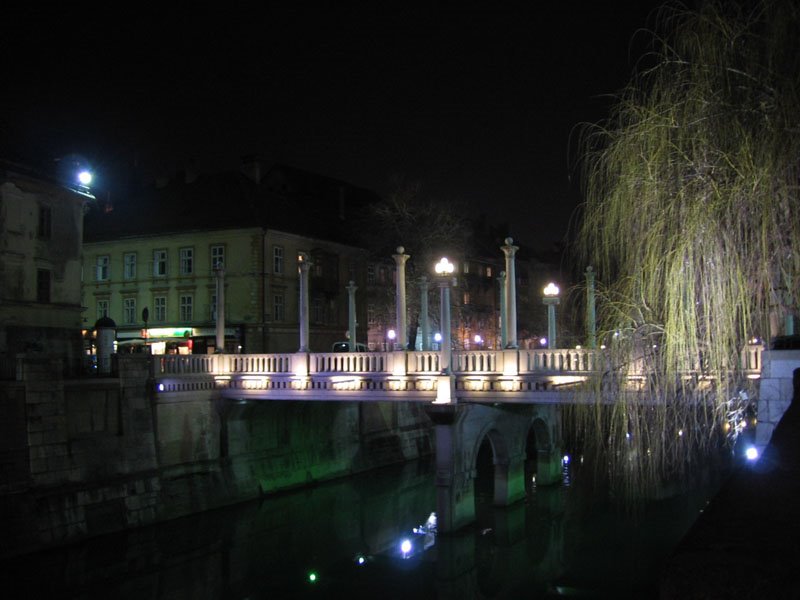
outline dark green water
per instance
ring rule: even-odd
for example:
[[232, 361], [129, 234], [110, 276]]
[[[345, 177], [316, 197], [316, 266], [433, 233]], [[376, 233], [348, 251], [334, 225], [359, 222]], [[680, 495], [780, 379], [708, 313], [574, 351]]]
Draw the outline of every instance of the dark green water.
[[[530, 486], [526, 500], [503, 510], [488, 505], [492, 484], [480, 483], [476, 489], [477, 523], [453, 536], [414, 534], [436, 508], [432, 464], [414, 463], [175, 521], [58, 550], [26, 556], [1, 565], [5, 598], [130, 598], [145, 599], [212, 598], [239, 599], [286, 598], [547, 598], [570, 597], [655, 599], [660, 565], [698, 516], [721, 482], [707, 479], [691, 490], [645, 502], [635, 514], [615, 508], [581, 476], [575, 460], [565, 467], [565, 484], [549, 488]], [[405, 538], [413, 547], [405, 554], [400, 547]]]

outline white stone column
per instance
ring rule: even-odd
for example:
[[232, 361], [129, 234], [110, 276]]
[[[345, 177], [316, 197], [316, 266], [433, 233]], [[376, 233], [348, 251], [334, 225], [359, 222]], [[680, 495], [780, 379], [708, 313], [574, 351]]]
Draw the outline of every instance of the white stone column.
[[225, 322], [224, 269], [221, 265], [215, 268], [216, 282], [216, 308], [215, 312], [216, 328], [216, 353], [225, 353]]
[[406, 295], [405, 272], [405, 264], [410, 255], [404, 254], [404, 246], [397, 246], [397, 253], [393, 257], [396, 263], [396, 313], [397, 343], [402, 350], [406, 350], [408, 336], [406, 320]]
[[300, 343], [299, 352], [309, 352], [309, 305], [308, 290], [309, 270], [312, 264], [308, 256], [304, 253], [298, 253], [298, 260], [299, 284], [299, 325]]
[[427, 277], [423, 275], [420, 278], [420, 325], [422, 341], [421, 346], [422, 350], [430, 350], [430, 334], [429, 327], [428, 282]]
[[513, 245], [513, 240], [510, 236], [505, 239], [505, 245], [501, 247], [505, 255], [506, 273], [506, 298], [507, 328], [506, 326], [507, 338], [506, 347], [511, 348], [518, 348], [517, 333], [516, 304], [515, 275], [515, 254], [519, 247]]
[[507, 318], [506, 295], [506, 275], [505, 271], [501, 271], [497, 279], [499, 286], [500, 321], [500, 349], [504, 349], [507, 345], [508, 341], [507, 328]]
[[356, 351], [357, 347], [356, 332], [356, 312], [355, 293], [358, 288], [355, 286], [354, 281], [351, 280], [346, 288], [348, 292], [348, 313], [349, 349], [351, 352]]

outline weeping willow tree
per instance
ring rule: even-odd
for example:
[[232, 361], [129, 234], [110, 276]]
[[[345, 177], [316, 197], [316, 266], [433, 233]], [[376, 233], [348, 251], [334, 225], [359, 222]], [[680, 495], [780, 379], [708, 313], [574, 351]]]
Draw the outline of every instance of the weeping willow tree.
[[[586, 443], [605, 454], [622, 493], [635, 492], [686, 466], [696, 450], [714, 446], [727, 415], [748, 390], [739, 355], [750, 338], [776, 335], [783, 316], [797, 310], [796, 284], [800, 266], [800, 199], [797, 192], [800, 161], [800, 8], [794, 2], [776, 1], [740, 4], [735, 1], [708, 1], [693, 11], [677, 5], [663, 5], [650, 34], [651, 48], [625, 88], [617, 96], [607, 121], [584, 128], [581, 140], [581, 161], [584, 198], [577, 234], [577, 251], [583, 265], [593, 264], [598, 276], [598, 338], [607, 344], [608, 364], [604, 377], [595, 382], [596, 404], [577, 412]], [[629, 394], [631, 373], [647, 373], [637, 394]]]

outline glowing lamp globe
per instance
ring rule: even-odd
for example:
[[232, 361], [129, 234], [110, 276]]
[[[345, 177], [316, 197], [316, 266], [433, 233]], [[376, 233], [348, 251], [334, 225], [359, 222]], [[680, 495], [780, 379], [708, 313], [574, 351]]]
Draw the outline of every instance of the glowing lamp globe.
[[544, 295], [550, 297], [558, 295], [560, 290], [552, 281], [543, 290]]

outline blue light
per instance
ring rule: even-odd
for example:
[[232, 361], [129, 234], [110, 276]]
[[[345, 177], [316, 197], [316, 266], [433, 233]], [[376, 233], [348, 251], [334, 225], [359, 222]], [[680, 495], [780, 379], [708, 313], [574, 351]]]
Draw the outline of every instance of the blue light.
[[163, 383], [159, 383], [158, 386], [158, 390], [159, 392], [163, 392], [165, 389], [165, 387]]
[[412, 548], [412, 544], [410, 540], [408, 539], [404, 539], [401, 543], [400, 547], [402, 554], [403, 554], [405, 558], [411, 550]]
[[758, 457], [758, 450], [753, 446], [749, 446], [746, 450], [745, 455], [747, 459], [751, 461], [755, 461]]

